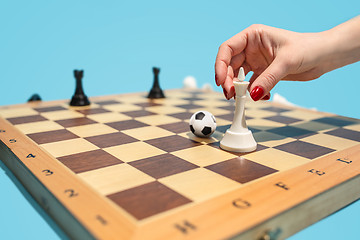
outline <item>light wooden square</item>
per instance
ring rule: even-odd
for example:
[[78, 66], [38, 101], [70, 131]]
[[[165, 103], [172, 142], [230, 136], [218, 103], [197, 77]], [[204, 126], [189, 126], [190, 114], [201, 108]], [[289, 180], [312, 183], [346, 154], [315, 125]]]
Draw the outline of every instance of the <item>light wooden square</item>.
[[254, 109], [250, 108], [245, 110], [245, 114], [247, 117], [258, 118], [256, 119], [261, 119], [269, 117], [275, 116], [278, 114], [270, 111], [267, 111], [259, 109]]
[[167, 99], [175, 99], [173, 100], [179, 99], [188, 98], [192, 97], [192, 91], [184, 92], [186, 91], [165, 91], [165, 92]]
[[237, 156], [228, 152], [220, 150], [210, 146], [206, 145], [202, 145], [200, 146], [194, 147], [186, 149], [173, 152], [171, 153], [174, 155], [190, 162], [201, 167], [207, 166], [213, 164], [227, 160], [231, 159]]
[[103, 108], [104, 108], [111, 111], [118, 112], [120, 112], [135, 111], [143, 109], [139, 106], [131, 104], [123, 103], [125, 104], [112, 104], [103, 106]]
[[192, 170], [191, 170], [159, 179], [159, 183], [160, 182], [166, 185], [170, 188], [180, 193], [190, 199], [197, 202], [203, 201], [223, 194], [240, 187], [242, 185], [234, 181], [209, 170], [202, 168], [197, 168]]
[[187, 111], [184, 109], [179, 107], [169, 106], [163, 105], [165, 106], [158, 106], [146, 107], [145, 110], [155, 113], [160, 114], [166, 115], [170, 114], [174, 114], [183, 112]]
[[304, 112], [304, 109], [295, 109], [295, 110], [283, 112], [281, 115], [285, 116], [299, 119], [308, 121], [324, 117], [328, 116], [332, 116], [334, 114], [325, 113], [321, 112], [313, 111], [306, 109]]
[[178, 105], [189, 104], [189, 101], [181, 99], [173, 98], [171, 98], [171, 95], [170, 97], [159, 99], [154, 99], [153, 102], [159, 104], [166, 106], [174, 106]]
[[125, 162], [129, 162], [145, 158], [147, 158], [166, 153], [166, 152], [162, 150], [152, 146], [151, 145], [144, 142], [136, 142], [132, 143], [116, 146], [102, 149], [105, 151]]
[[129, 165], [124, 163], [98, 169], [77, 174], [83, 179], [83, 180], [102, 194], [106, 195], [121, 191], [144, 184], [148, 183], [155, 180], [155, 179], [137, 169], [132, 167]]
[[360, 124], [357, 124], [353, 125], [346, 126], [343, 128], [355, 131], [360, 131]]
[[67, 119], [84, 117], [84, 115], [76, 111], [70, 110], [61, 110], [57, 111], [45, 112], [41, 113], [42, 116], [50, 120], [56, 121], [54, 120], [60, 120]]
[[57, 158], [58, 157], [65, 156], [69, 155], [94, 150], [99, 148], [84, 139], [80, 138], [75, 139], [67, 140], [39, 145], [47, 151], [53, 156]]
[[215, 99], [208, 99], [204, 100], [197, 100], [193, 102], [194, 104], [202, 106], [205, 108], [211, 108], [211, 107], [215, 108], [220, 108], [222, 107], [229, 106], [230, 103], [225, 101], [219, 101]]
[[213, 101], [214, 100], [218, 101], [219, 100], [225, 100], [225, 98], [222, 92], [221, 93], [219, 92], [204, 92], [200, 94], [198, 94], [198, 97], [205, 99], [208, 99]]
[[358, 142], [346, 139], [339, 137], [326, 134], [316, 134], [318, 135], [314, 135], [304, 138], [300, 139], [303, 141], [326, 147], [337, 150], [340, 150], [348, 148], [354, 146], [358, 144]]
[[248, 159], [252, 161], [256, 162], [269, 167], [280, 171], [287, 170], [306, 163], [310, 162], [310, 160], [306, 158], [292, 154], [279, 150], [271, 148], [267, 149], [265, 149], [260, 151], [251, 153], [244, 155], [244, 158]]
[[88, 115], [87, 118], [91, 119], [100, 123], [107, 123], [111, 122], [122, 121], [131, 119], [132, 118], [128, 116], [120, 113], [112, 112], [105, 112], [107, 113], [94, 114]]
[[25, 117], [24, 116], [38, 115], [38, 112], [30, 108], [0, 108], [0, 116], [4, 118]]
[[16, 125], [16, 126], [19, 130], [25, 134], [29, 134], [34, 133], [51, 131], [56, 130], [64, 129], [64, 127], [57, 123], [52, 121], [39, 121], [41, 122], [36, 122], [20, 124]]
[[136, 120], [145, 123], [149, 125], [153, 125], [154, 126], [158, 125], [167, 124], [178, 122], [181, 122], [181, 120], [177, 118], [169, 116], [163, 115], [149, 115], [151, 116], [138, 117], [134, 119]]
[[276, 122], [264, 119], [260, 119], [252, 118], [254, 119], [250, 119], [246, 120], [247, 126], [249, 126], [253, 127], [257, 129], [263, 130], [267, 130], [273, 128], [282, 127], [287, 125], [285, 124]]
[[101, 135], [111, 133], [118, 132], [117, 130], [110, 127], [106, 125], [99, 123], [95, 123], [97, 124], [90, 124], [79, 126], [67, 128], [67, 129], [78, 136], [83, 137], [87, 137]]
[[136, 104], [141, 103], [151, 102], [152, 100], [145, 97], [147, 94], [143, 93], [145, 94], [138, 95], [130, 94], [123, 95], [119, 97], [117, 97], [114, 99], [124, 103]]
[[[204, 110], [209, 112], [213, 114], [214, 116], [219, 115], [225, 115], [230, 113], [233, 112], [225, 109], [220, 108], [222, 107], [216, 107], [210, 106], [208, 107], [198, 108], [194, 109], [190, 109], [189, 111], [190, 113], [194, 113], [200, 111], [204, 111]], [[234, 108], [235, 110], [235, 107]]]
[[156, 138], [167, 137], [165, 136], [175, 135], [175, 133], [173, 133], [164, 129], [154, 126], [146, 126], [148, 127], [144, 127], [126, 130], [122, 131], [124, 133], [130, 136], [143, 141], [152, 139]]

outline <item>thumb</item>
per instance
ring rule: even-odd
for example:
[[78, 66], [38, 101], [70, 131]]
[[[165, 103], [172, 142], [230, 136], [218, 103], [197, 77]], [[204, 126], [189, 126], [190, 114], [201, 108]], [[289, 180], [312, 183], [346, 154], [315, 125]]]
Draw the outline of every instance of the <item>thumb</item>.
[[273, 62], [269, 65], [267, 69], [256, 78], [252, 83], [250, 89], [249, 88], [251, 98], [255, 101], [257, 101], [261, 99], [268, 94], [273, 87], [283, 78], [287, 75], [287, 68], [286, 68], [284, 63], [276, 58], [275, 58]]

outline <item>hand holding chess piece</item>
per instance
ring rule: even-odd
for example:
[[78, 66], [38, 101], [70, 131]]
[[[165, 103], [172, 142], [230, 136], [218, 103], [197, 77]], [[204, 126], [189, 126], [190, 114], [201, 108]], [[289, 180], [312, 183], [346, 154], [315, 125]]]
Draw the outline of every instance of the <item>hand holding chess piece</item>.
[[246, 93], [249, 83], [249, 82], [244, 81], [245, 77], [244, 71], [242, 66], [239, 71], [238, 78], [233, 81], [235, 89], [236, 96], [235, 101], [235, 111], [232, 125], [226, 132], [223, 138], [220, 143], [220, 147], [225, 150], [235, 152], [250, 152], [256, 150], [257, 144], [253, 136], [251, 131], [247, 127], [245, 119], [245, 109]]

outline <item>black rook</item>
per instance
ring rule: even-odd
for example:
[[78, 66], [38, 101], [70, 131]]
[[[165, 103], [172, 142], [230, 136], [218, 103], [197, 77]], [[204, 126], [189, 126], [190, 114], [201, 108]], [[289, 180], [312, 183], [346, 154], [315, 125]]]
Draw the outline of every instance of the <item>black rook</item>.
[[158, 75], [159, 77], [160, 68], [153, 67], [154, 79], [153, 85], [148, 95], [148, 98], [152, 98], [150, 99], [157, 98], [165, 98], [165, 96], [161, 88], [160, 89], [159, 79]]
[[72, 98], [70, 104], [72, 106], [85, 106], [90, 105], [90, 103], [87, 97], [84, 93], [82, 84], [83, 72], [85, 71], [81, 70], [74, 70], [74, 74], [76, 81], [76, 86], [75, 93]]

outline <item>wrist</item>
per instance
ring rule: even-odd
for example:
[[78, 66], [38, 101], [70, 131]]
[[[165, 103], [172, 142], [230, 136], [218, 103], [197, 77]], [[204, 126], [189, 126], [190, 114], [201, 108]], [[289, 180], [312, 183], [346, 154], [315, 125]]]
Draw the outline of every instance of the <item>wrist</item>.
[[329, 71], [339, 68], [352, 63], [356, 62], [360, 60], [360, 18], [358, 17], [339, 25], [329, 30], [325, 31], [321, 33], [328, 44], [325, 45], [328, 49], [326, 59], [326, 70]]

